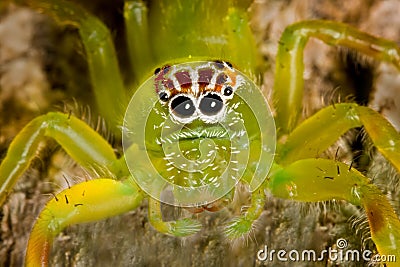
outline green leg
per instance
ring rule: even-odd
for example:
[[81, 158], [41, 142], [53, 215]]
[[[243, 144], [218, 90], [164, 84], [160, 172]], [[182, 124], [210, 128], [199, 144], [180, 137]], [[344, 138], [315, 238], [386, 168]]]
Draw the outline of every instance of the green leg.
[[34, 157], [39, 145], [46, 137], [50, 137], [56, 140], [62, 147], [77, 163], [86, 168], [93, 169], [99, 173], [110, 172], [117, 175], [122, 172], [126, 167], [117, 160], [112, 147], [95, 131], [81, 120], [67, 114], [59, 113], [49, 113], [36, 118], [26, 125], [20, 133], [15, 138], [12, 142], [5, 157], [0, 166], [0, 203], [4, 202], [7, 195], [20, 176], [29, 166], [30, 161]]
[[252, 229], [254, 223], [259, 217], [264, 208], [265, 200], [264, 187], [262, 186], [254, 192], [252, 194], [251, 204], [245, 214], [236, 218], [232, 220], [230, 224], [226, 226], [225, 233], [229, 238], [234, 239], [242, 237], [249, 233]]
[[48, 266], [48, 257], [50, 252], [53, 239], [57, 235], [65, 228], [69, 225], [99, 220], [118, 215], [136, 208], [142, 201], [143, 195], [133, 182], [128, 179], [122, 182], [109, 179], [97, 179], [78, 184], [67, 189], [58, 194], [45, 206], [33, 228], [28, 244], [26, 255], [26, 266]]
[[303, 76], [304, 69], [303, 56], [303, 50], [309, 38], [312, 37], [319, 39], [330, 45], [338, 45], [350, 48], [379, 60], [388, 62], [400, 69], [400, 49], [396, 43], [381, 38], [377, 38], [344, 24], [336, 22], [324, 21], [306, 21], [294, 24], [286, 28], [280, 39], [275, 69], [274, 98], [277, 116], [275, 120], [280, 136], [289, 133], [296, 126], [299, 115], [302, 111], [303, 87], [304, 83]]
[[[247, 18], [247, 5], [244, 0], [240, 2], [245, 6], [241, 8], [229, 8], [229, 10], [225, 20], [228, 27], [227, 33], [230, 46], [229, 51], [235, 51], [240, 53], [235, 54], [232, 52], [231, 56], [226, 58], [228, 61], [232, 61], [237, 67], [241, 71], [245, 73], [254, 81], [259, 80], [260, 70], [258, 68], [262, 65], [261, 57], [258, 52], [252, 32], [249, 26], [249, 22]], [[234, 4], [238, 5], [241, 3], [236, 3]]]
[[161, 208], [161, 204], [159, 201], [149, 198], [149, 220], [152, 226], [158, 231], [162, 233], [178, 237], [182, 237], [190, 235], [196, 233], [201, 230], [202, 225], [198, 222], [189, 218], [182, 219], [177, 221], [164, 222], [162, 218]]
[[124, 8], [124, 15], [128, 46], [129, 50], [130, 61], [132, 65], [134, 80], [139, 83], [134, 86], [138, 86], [148, 78], [154, 71], [153, 55], [151, 50], [148, 24], [148, 7], [140, 0], [135, 0], [131, 1], [125, 1]]
[[345, 200], [355, 205], [359, 205], [363, 206], [368, 217], [372, 239], [375, 243], [381, 255], [395, 255], [398, 260], [400, 257], [400, 239], [396, 238], [400, 235], [400, 222], [391, 205], [387, 199], [375, 185], [371, 183], [369, 179], [353, 168], [343, 163], [326, 159], [303, 159], [281, 169], [275, 169], [269, 178], [269, 188], [274, 196], [297, 201], [312, 202], [332, 200]]
[[247, 10], [251, 1], [247, 0], [242, 1], [230, 0], [225, 1], [205, 0], [193, 0], [189, 1], [175, 0], [160, 0], [156, 1], [152, 1], [149, 10], [149, 29], [151, 33], [150, 38], [156, 64], [171, 64], [191, 60], [208, 60], [215, 59], [228, 61], [247, 74], [253, 77], [257, 75], [255, 67], [257, 52], [254, 46], [254, 39], [248, 23]]
[[117, 126], [122, 125], [124, 113], [129, 99], [126, 96], [125, 88], [120, 73], [115, 50], [110, 33], [106, 26], [97, 18], [76, 5], [70, 2], [62, 0], [56, 1], [46, 1], [32, 0], [28, 2], [32, 7], [51, 15], [61, 23], [67, 25], [71, 25], [78, 28], [86, 53], [91, 81], [100, 115], [105, 119], [115, 134], [121, 134]]
[[288, 164], [301, 159], [317, 157], [319, 153], [324, 151], [329, 147], [351, 128], [363, 126], [378, 150], [400, 171], [400, 135], [388, 121], [378, 113], [370, 108], [353, 104], [344, 103], [333, 105], [322, 109], [299, 125], [288, 137], [286, 141], [282, 146], [280, 150], [281, 152], [278, 156], [278, 162], [283, 165]]

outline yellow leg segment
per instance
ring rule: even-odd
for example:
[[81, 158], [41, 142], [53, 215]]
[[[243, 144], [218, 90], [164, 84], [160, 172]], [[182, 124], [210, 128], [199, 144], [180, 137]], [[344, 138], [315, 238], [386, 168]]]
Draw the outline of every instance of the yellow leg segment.
[[69, 225], [99, 220], [118, 215], [136, 208], [141, 202], [144, 196], [132, 180], [128, 179], [122, 182], [110, 179], [97, 179], [78, 184], [57, 194], [44, 208], [34, 226], [29, 241], [26, 256], [26, 266], [47, 266], [49, 253], [52, 245], [53, 238]]
[[119, 168], [125, 167], [121, 164], [114, 166], [118, 163], [112, 147], [94, 130], [81, 120], [67, 114], [52, 112], [47, 114], [37, 117], [24, 127], [22, 131], [18, 134], [12, 142], [5, 157], [0, 166], [0, 204], [2, 204], [16, 181], [29, 166], [30, 161], [34, 157], [40, 143], [47, 137], [54, 138], [72, 158], [83, 167], [92, 168], [101, 172], [106, 168], [111, 172], [115, 173], [120, 172]]
[[270, 189], [274, 196], [297, 201], [310, 202], [326, 201], [335, 199], [340, 200], [345, 200], [355, 205], [360, 205], [364, 207], [369, 221], [372, 239], [375, 243], [381, 255], [394, 255], [396, 259], [400, 259], [400, 226], [400, 222], [394, 210], [388, 200], [375, 185], [358, 171], [343, 163], [326, 159], [303, 159], [295, 162], [281, 169], [275, 169], [269, 178], [268, 188]]
[[377, 112], [367, 107], [357, 105], [357, 104], [342, 103], [329, 106], [319, 111], [299, 125], [288, 137], [286, 141], [282, 146], [277, 160], [279, 164], [286, 165], [301, 159], [312, 158], [316, 157], [327, 149], [345, 133], [351, 128], [363, 126], [374, 144], [379, 151], [400, 172], [400, 135], [392, 125], [383, 117]]

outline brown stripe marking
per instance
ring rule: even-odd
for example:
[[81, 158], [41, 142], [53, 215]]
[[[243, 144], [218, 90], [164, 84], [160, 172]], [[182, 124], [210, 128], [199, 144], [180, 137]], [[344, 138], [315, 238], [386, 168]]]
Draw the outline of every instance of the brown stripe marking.
[[204, 86], [205, 87], [210, 84], [212, 78], [214, 74], [214, 70], [210, 68], [206, 68], [198, 70], [198, 76], [199, 74], [198, 83], [200, 86], [200, 87]]
[[186, 89], [186, 90], [192, 86], [192, 81], [190, 75], [190, 74], [188, 71], [184, 70], [185, 71], [180, 71], [175, 73], [174, 75], [176, 78], [179, 84], [182, 89]]
[[216, 84], [218, 85], [222, 85], [227, 81], [228, 77], [225, 73], [221, 73], [217, 76], [216, 80]]

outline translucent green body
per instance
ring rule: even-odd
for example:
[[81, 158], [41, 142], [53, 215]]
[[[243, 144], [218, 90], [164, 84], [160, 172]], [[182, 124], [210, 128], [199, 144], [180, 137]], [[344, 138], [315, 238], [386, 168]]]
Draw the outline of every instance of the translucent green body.
[[[250, 185], [252, 191], [258, 188], [262, 183], [267, 175], [273, 160], [275, 148], [275, 126], [270, 109], [258, 87], [242, 73], [235, 73], [243, 83], [236, 89], [234, 98], [227, 103], [226, 113], [221, 122], [212, 124], [199, 120], [183, 125], [174, 121], [169, 115], [169, 109], [167, 105], [162, 105], [154, 91], [154, 76], [146, 81], [135, 93], [127, 109], [124, 121], [123, 141], [125, 158], [129, 169], [137, 182], [146, 193], [160, 201], [173, 205], [184, 206], [196, 206], [209, 204], [223, 197], [233, 190], [236, 185], [241, 179]], [[194, 68], [201, 67], [209, 62], [191, 62], [186, 64], [181, 64], [182, 68], [190, 67]], [[161, 195], [167, 190], [174, 191], [174, 199], [168, 200], [162, 199]]]

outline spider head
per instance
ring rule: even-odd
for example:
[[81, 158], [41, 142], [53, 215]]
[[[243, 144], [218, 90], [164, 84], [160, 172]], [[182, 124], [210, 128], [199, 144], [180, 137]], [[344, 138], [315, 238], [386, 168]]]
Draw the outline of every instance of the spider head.
[[241, 78], [235, 71], [230, 63], [222, 61], [212, 61], [193, 67], [186, 65], [165, 66], [155, 70], [155, 87], [161, 103], [167, 105], [170, 113], [175, 122], [182, 124], [188, 124], [195, 120], [199, 120], [207, 124], [214, 124], [222, 121], [226, 114], [226, 107], [228, 100], [232, 99], [235, 91], [243, 82]]
[[241, 179], [245, 180], [256, 189], [266, 176], [273, 157], [275, 145], [275, 131], [272, 114], [261, 92], [249, 78], [226, 62], [220, 61], [197, 61], [161, 67], [137, 90], [132, 98], [125, 114], [123, 139], [126, 150], [125, 155], [128, 166], [138, 185], [151, 196], [168, 204], [188, 207], [208, 205], [228, 194]]

